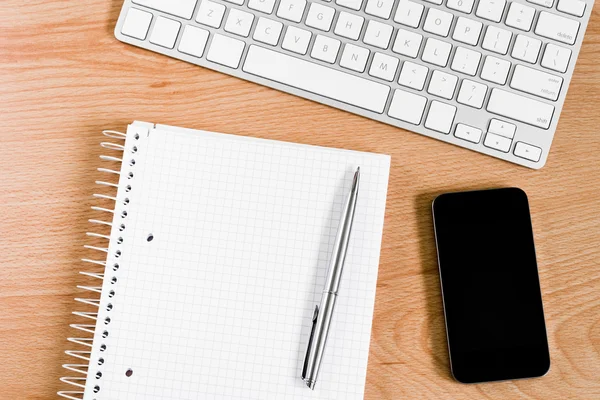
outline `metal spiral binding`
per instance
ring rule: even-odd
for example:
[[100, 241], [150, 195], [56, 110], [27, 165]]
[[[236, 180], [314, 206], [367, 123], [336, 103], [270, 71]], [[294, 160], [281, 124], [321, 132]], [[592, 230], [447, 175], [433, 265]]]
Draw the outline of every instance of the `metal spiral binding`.
[[[60, 378], [61, 382], [73, 386], [75, 390], [61, 391], [57, 393], [60, 397], [72, 400], [82, 400], [89, 371], [92, 356], [93, 336], [96, 331], [96, 324], [76, 323], [69, 326], [79, 331], [78, 334], [92, 334], [87, 337], [70, 337], [68, 341], [80, 346], [83, 350], [67, 350], [66, 354], [79, 360], [85, 360], [86, 364], [79, 363], [75, 364], [64, 364], [63, 368], [76, 375]], [[109, 250], [108, 245], [104, 247], [85, 245], [86, 249], [107, 254], [100, 259], [83, 258], [83, 262], [104, 268], [102, 272], [79, 272], [83, 275], [103, 281], [106, 277], [104, 270], [107, 265], [107, 259]], [[99, 316], [100, 298], [79, 297], [74, 299], [79, 303], [98, 308], [95, 312], [79, 311], [72, 312], [77, 318], [98, 321]], [[100, 194], [93, 194], [95, 198], [115, 201], [115, 209], [109, 209], [101, 207], [92, 207], [93, 210], [110, 215], [111, 221], [117, 207], [117, 197]], [[101, 146], [106, 150], [125, 152], [125, 145], [109, 142], [102, 142]], [[94, 295], [102, 293], [102, 286], [96, 286], [78, 285], [77, 288], [84, 290]], [[102, 133], [112, 139], [125, 140], [126, 135], [120, 132], [108, 130]], [[89, 222], [95, 225], [113, 227], [113, 222], [90, 218]], [[123, 163], [123, 158], [103, 155], [99, 157], [103, 161]], [[87, 236], [109, 241], [111, 236], [88, 231]], [[120, 176], [121, 172], [113, 169], [105, 168], [98, 168], [98, 171], [112, 175]], [[105, 181], [96, 181], [97, 185], [118, 189], [120, 185]], [[100, 367], [104, 362], [104, 358], [100, 357], [94, 362]], [[101, 371], [97, 371], [95, 377], [99, 382], [102, 376]], [[108, 338], [109, 330], [105, 330], [101, 333], [103, 338]], [[101, 385], [97, 384], [93, 389], [94, 393], [98, 393]], [[125, 199], [120, 207], [127, 206], [130, 199]], [[104, 325], [108, 325], [111, 319], [107, 316], [104, 320]], [[100, 351], [106, 351], [106, 345], [101, 343]], [[116, 284], [116, 276], [111, 278], [111, 284]], [[131, 148], [131, 153], [137, 153], [137, 147]], [[119, 225], [118, 230], [124, 230], [126, 225]], [[108, 304], [106, 311], [112, 310], [112, 304]], [[117, 250], [115, 257], [121, 256], [121, 251]], [[113, 265], [113, 271], [117, 271], [118, 264]], [[115, 292], [111, 290], [108, 296], [113, 297]], [[132, 159], [129, 165], [133, 166], [136, 161]], [[120, 237], [116, 244], [121, 244], [122, 240]], [[134, 176], [130, 171], [128, 177]], [[132, 190], [127, 186], [126, 191]], [[135, 139], [139, 138], [136, 134]]]

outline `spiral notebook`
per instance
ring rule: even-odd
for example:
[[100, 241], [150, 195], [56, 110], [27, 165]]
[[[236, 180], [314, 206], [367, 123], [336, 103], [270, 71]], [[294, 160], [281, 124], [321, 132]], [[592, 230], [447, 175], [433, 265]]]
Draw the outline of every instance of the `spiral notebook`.
[[[96, 182], [117, 193], [97, 195], [114, 200], [114, 209], [95, 208], [111, 218], [91, 222], [110, 226], [110, 235], [89, 233], [107, 241], [104, 247], [89, 246], [91, 253], [102, 255], [86, 259], [92, 269], [84, 273], [101, 284], [79, 286], [92, 296], [76, 299], [94, 310], [74, 312], [82, 320], [73, 325], [79, 337], [69, 339], [79, 348], [67, 352], [75, 361], [64, 366], [72, 373], [62, 381], [74, 387], [58, 393], [68, 399], [164, 399], [362, 399], [364, 392], [390, 162], [388, 155], [334, 149], [135, 122], [128, 127], [126, 135], [106, 130], [110, 140], [101, 144], [110, 153], [102, 158], [108, 178]], [[343, 279], [317, 387], [311, 392], [300, 378], [314, 307], [319, 301], [343, 203], [357, 165], [361, 167], [361, 186]]]

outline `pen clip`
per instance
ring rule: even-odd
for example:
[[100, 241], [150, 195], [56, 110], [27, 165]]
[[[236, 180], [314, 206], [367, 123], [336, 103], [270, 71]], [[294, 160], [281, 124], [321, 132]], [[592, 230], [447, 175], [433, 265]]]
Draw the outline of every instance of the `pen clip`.
[[312, 323], [313, 322], [309, 339], [307, 349], [305, 356], [303, 368], [302, 373], [302, 379], [306, 381], [309, 358], [310, 354], [311, 354], [313, 337], [315, 332], [315, 328], [319, 311], [319, 306], [317, 305], [316, 304], [312, 319]]

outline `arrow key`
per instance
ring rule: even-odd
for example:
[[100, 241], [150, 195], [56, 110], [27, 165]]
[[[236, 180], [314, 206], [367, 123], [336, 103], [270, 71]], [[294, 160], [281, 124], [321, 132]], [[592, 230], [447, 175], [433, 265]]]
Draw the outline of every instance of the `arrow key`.
[[517, 142], [514, 149], [514, 154], [519, 157], [535, 162], [539, 161], [541, 157], [542, 149], [532, 145], [522, 142]]
[[485, 139], [484, 144], [487, 147], [507, 153], [510, 149], [512, 141], [511, 139], [489, 132], [488, 132]]
[[479, 143], [482, 133], [480, 129], [460, 123], [456, 125], [455, 136], [461, 139], [474, 143]]
[[489, 126], [488, 131], [498, 135], [500, 135], [513, 140], [516, 129], [516, 125], [497, 119], [491, 119]]

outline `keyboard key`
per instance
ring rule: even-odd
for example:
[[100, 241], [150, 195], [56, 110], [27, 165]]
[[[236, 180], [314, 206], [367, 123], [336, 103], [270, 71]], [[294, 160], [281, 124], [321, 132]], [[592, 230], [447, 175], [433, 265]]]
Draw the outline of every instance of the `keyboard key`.
[[317, 35], [311, 53], [311, 57], [316, 59], [330, 63], [335, 63], [339, 50], [341, 43], [340, 41], [326, 36], [321, 35]]
[[448, 36], [453, 17], [451, 13], [440, 10], [434, 8], [430, 8], [427, 15], [423, 28], [424, 31], [432, 33], [444, 37]]
[[353, 40], [357, 40], [360, 34], [364, 20], [365, 19], [357, 15], [342, 11], [339, 15], [334, 32], [337, 35], [348, 38]]
[[142, 40], [145, 40], [152, 20], [152, 14], [135, 8], [130, 8], [128, 11], [123, 25], [121, 31], [122, 34], [128, 36]]
[[364, 43], [383, 49], [387, 48], [389, 44], [393, 30], [392, 26], [373, 20], [369, 20], [366, 31], [363, 39]]
[[481, 57], [481, 53], [461, 47], [457, 47], [454, 56], [451, 66], [452, 70], [464, 73], [468, 75], [475, 76], [480, 62]]
[[501, 59], [491, 56], [487, 56], [485, 60], [483, 68], [480, 75], [482, 79], [502, 85], [505, 85], [511, 63], [505, 60]]
[[281, 18], [295, 22], [300, 22], [302, 18], [306, 4], [306, 0], [281, 0], [277, 13], [277, 16]]
[[579, 22], [574, 20], [557, 15], [544, 11], [542, 11], [539, 16], [535, 30], [535, 34], [548, 38], [572, 45], [575, 43], [580, 25]]
[[567, 70], [569, 63], [571, 55], [571, 50], [550, 43], [546, 45], [546, 46], [542, 60], [541, 65], [546, 68], [563, 73]]
[[476, 11], [476, 15], [481, 18], [489, 20], [496, 22], [500, 22], [506, 2], [505, 0], [480, 0], [479, 4]]
[[275, 21], [264, 17], [260, 17], [256, 26], [253, 36], [254, 40], [274, 46], [276, 46], [278, 42], [283, 28], [283, 24], [278, 21]]
[[520, 65], [517, 65], [514, 70], [509, 87], [547, 99], [557, 101], [563, 81], [561, 77]]
[[484, 144], [487, 147], [500, 151], [504, 152], [508, 152], [512, 143], [512, 140], [508, 138], [492, 133], [488, 132], [485, 139]]
[[176, 16], [186, 19], [191, 19], [197, 0], [171, 0], [167, 1], [163, 0], [132, 0], [133, 3], [137, 4], [159, 11]]
[[456, 107], [434, 100], [431, 104], [425, 123], [425, 127], [442, 133], [447, 134], [450, 132], [456, 112]]
[[379, 113], [383, 112], [390, 90], [388, 86], [304, 60], [254, 45], [250, 45], [243, 69], [246, 72], [303, 90], [320, 95], [368, 110]]
[[233, 8], [232, 8], [229, 13], [224, 29], [225, 31], [244, 37], [248, 37], [251, 28], [254, 20], [254, 15], [250, 13]]
[[419, 26], [424, 7], [424, 5], [408, 0], [398, 2], [398, 6], [394, 17], [394, 21], [400, 24], [415, 28]]
[[540, 40], [528, 37], [524, 35], [517, 35], [511, 54], [513, 58], [525, 61], [534, 64], [536, 63], [538, 57], [542, 42]]
[[510, 31], [500, 28], [493, 26], [488, 26], [484, 39], [482, 43], [482, 48], [494, 52], [505, 55], [507, 53], [510, 42], [512, 35]]
[[554, 106], [513, 93], [508, 92], [500, 89], [493, 88], [486, 108], [489, 112], [545, 129], [549, 128], [554, 110]]
[[178, 48], [180, 52], [197, 57], [202, 57], [209, 37], [209, 33], [207, 30], [195, 27], [191, 25], [186, 25]]
[[548, 8], [552, 8], [553, 4], [554, 4], [554, 0], [526, 0], [530, 3], [531, 3], [543, 6]]
[[232, 38], [219, 34], [214, 34], [207, 56], [208, 60], [219, 64], [233, 68], [237, 68], [239, 64], [245, 45], [243, 41]]
[[336, 0], [336, 4], [340, 5], [341, 6], [349, 8], [357, 11], [361, 9], [363, 0]]
[[542, 151], [540, 148], [523, 142], [517, 142], [514, 149], [514, 154], [519, 157], [535, 162], [539, 161], [541, 157]]
[[573, 15], [579, 17], [583, 16], [586, 6], [586, 2], [579, 0], [559, 0], [557, 7], [559, 11]]
[[429, 63], [444, 67], [447, 65], [448, 60], [452, 46], [448, 43], [432, 38], [428, 38], [422, 55], [422, 60]]
[[308, 26], [324, 31], [329, 31], [335, 14], [335, 9], [318, 3], [311, 3], [310, 7], [305, 23]]
[[282, 48], [302, 55], [306, 54], [312, 34], [310, 31], [305, 30], [298, 28], [294, 26], [288, 26], [284, 39], [282, 43]]
[[149, 39], [151, 43], [167, 48], [171, 49], [174, 47], [179, 31], [181, 27], [181, 23], [170, 19], [159, 16], [156, 21]]
[[458, 82], [458, 78], [455, 76], [441, 71], [435, 70], [432, 74], [427, 91], [429, 93], [449, 100], [453, 97], [457, 82]]
[[488, 131], [498, 135], [506, 137], [513, 140], [516, 130], [516, 126], [507, 122], [496, 119], [492, 119], [489, 124]]
[[424, 66], [410, 62], [411, 61], [404, 61], [398, 82], [400, 85], [412, 88], [416, 90], [423, 90], [425, 82], [428, 72], [428, 68]]
[[370, 53], [369, 49], [363, 48], [349, 43], [345, 45], [340, 62], [340, 66], [352, 70], [356, 71], [361, 73], [365, 71], [366, 64]]
[[379, 17], [384, 19], [388, 19], [390, 17], [392, 8], [394, 4], [394, 0], [368, 0], [365, 10], [367, 14]]
[[208, 26], [215, 28], [219, 28], [223, 19], [225, 11], [225, 7], [221, 4], [212, 1], [206, 0], [202, 0], [196, 17], [196, 22]]
[[458, 138], [477, 144], [480, 140], [482, 135], [482, 131], [480, 129], [467, 125], [459, 123], [456, 127], [454, 135]]
[[457, 102], [463, 104], [476, 108], [481, 108], [483, 104], [485, 96], [487, 92], [487, 86], [483, 84], [465, 79], [462, 82], [457, 98]]
[[394, 93], [390, 107], [388, 111], [389, 116], [415, 125], [419, 125], [421, 121], [427, 101], [426, 97], [421, 96], [398, 89], [396, 89]]
[[422, 35], [402, 29], [398, 29], [395, 41], [392, 50], [395, 52], [409, 57], [416, 58], [421, 44], [422, 39]]
[[474, 1], [475, 0], [448, 0], [447, 3], [447, 7], [451, 9], [459, 11], [467, 14], [471, 13], [473, 7]]
[[243, 5], [244, 1], [245, 0], [224, 0], [224, 1], [237, 5]]
[[457, 41], [469, 44], [474, 46], [477, 45], [482, 28], [483, 24], [477, 21], [463, 17], [459, 17], [456, 24], [452, 38]]
[[531, 27], [535, 13], [535, 9], [516, 2], [512, 2], [510, 6], [509, 11], [506, 18], [505, 25], [513, 27], [525, 31], [529, 31]]
[[399, 62], [397, 58], [389, 56], [388, 55], [376, 52], [374, 55], [369, 72], [369, 75], [383, 79], [389, 81], [393, 81]]
[[271, 14], [273, 11], [275, 3], [275, 0], [249, 0], [248, 4], [248, 8], [268, 14]]

